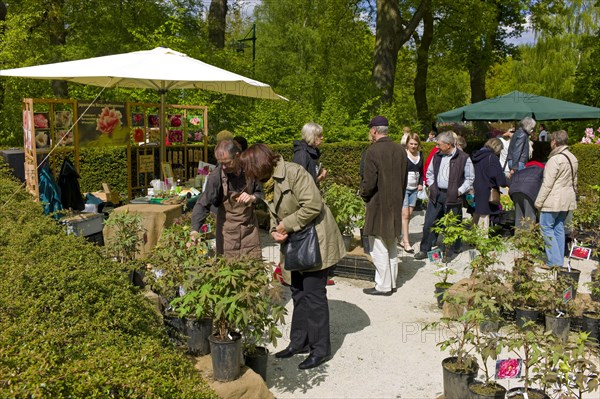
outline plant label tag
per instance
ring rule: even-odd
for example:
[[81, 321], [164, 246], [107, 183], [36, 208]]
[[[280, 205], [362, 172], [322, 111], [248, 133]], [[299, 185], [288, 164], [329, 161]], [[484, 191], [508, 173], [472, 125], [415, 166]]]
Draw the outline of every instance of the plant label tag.
[[442, 259], [442, 253], [440, 248], [427, 252], [427, 254], [429, 261], [434, 262], [443, 260]]
[[586, 260], [590, 258], [592, 250], [589, 248], [581, 246], [573, 245], [571, 249], [570, 256], [572, 258]]
[[522, 363], [522, 359], [499, 359], [496, 361], [495, 372], [495, 379], [508, 379], [519, 378], [521, 377]]
[[573, 295], [573, 290], [572, 286], [570, 286], [562, 292], [562, 302], [565, 303], [572, 299]]

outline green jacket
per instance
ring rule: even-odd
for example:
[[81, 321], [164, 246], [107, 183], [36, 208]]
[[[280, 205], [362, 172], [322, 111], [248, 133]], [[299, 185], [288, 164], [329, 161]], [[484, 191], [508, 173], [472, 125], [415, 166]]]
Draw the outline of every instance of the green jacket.
[[[346, 253], [341, 233], [329, 208], [324, 204], [320, 193], [311, 175], [300, 165], [284, 161], [281, 157], [273, 172], [274, 186], [273, 202], [267, 202], [271, 215], [271, 231], [275, 230], [279, 220], [283, 221], [286, 231], [291, 232], [299, 231], [316, 218], [316, 228], [323, 264], [309, 271], [315, 271], [324, 269], [335, 265]], [[282, 267], [285, 268], [285, 263], [282, 257]]]

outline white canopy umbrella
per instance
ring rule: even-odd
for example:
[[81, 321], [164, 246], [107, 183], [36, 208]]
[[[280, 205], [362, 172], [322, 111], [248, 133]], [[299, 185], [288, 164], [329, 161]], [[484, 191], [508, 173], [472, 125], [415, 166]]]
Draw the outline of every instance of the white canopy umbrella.
[[269, 85], [208, 64], [168, 48], [159, 47], [154, 49], [43, 65], [4, 70], [0, 70], [0, 76], [24, 77], [35, 79], [44, 79], [61, 80], [109, 88], [118, 87], [150, 89], [158, 90], [161, 96], [160, 107], [160, 123], [161, 141], [160, 162], [164, 162], [164, 144], [165, 128], [164, 124], [165, 108], [165, 95], [167, 91], [175, 89], [199, 89], [255, 98], [278, 100], [288, 100], [275, 93]]

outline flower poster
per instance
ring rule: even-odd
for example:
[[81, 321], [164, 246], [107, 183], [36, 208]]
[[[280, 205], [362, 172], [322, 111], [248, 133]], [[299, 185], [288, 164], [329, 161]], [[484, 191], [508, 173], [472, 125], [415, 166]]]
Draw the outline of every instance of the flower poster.
[[505, 379], [520, 378], [522, 369], [522, 359], [499, 359], [496, 361], [495, 376], [496, 379]]
[[[96, 103], [92, 104], [80, 102], [78, 106], [78, 113], [81, 117], [78, 123], [79, 131], [79, 138], [80, 146], [96, 146], [119, 145], [127, 144], [129, 138], [130, 132], [127, 127], [125, 108], [125, 104], [121, 103], [108, 104], [104, 103]], [[90, 108], [85, 112], [88, 107]]]
[[570, 256], [572, 258], [586, 260], [590, 258], [592, 250], [590, 248], [574, 245], [573, 245], [571, 249]]
[[203, 117], [202, 115], [189, 115], [187, 119], [187, 142], [202, 142], [203, 140], [204, 134], [203, 130], [204, 126]]

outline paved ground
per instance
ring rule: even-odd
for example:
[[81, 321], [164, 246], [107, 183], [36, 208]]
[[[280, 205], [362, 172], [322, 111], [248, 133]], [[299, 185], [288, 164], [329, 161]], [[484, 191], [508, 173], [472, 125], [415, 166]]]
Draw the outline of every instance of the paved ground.
[[[435, 346], [445, 334], [445, 330], [423, 331], [424, 324], [440, 319], [441, 311], [437, 307], [433, 294], [434, 284], [438, 279], [432, 274], [436, 267], [428, 261], [415, 261], [411, 255], [401, 251], [398, 281], [398, 291], [390, 297], [374, 297], [363, 294], [362, 289], [373, 286], [372, 282], [335, 277], [335, 286], [328, 287], [333, 358], [322, 366], [308, 371], [301, 371], [296, 368], [306, 355], [301, 355], [286, 359], [276, 359], [272, 353], [287, 347], [292, 306], [291, 301], [287, 303], [288, 311], [287, 324], [283, 326], [284, 336], [276, 348], [270, 347], [267, 384], [272, 393], [278, 398], [378, 398], [433, 399], [442, 395], [442, 377], [441, 360], [449, 355]], [[469, 260], [468, 252], [463, 252], [451, 263], [459, 273], [452, 277], [453, 282], [469, 275], [465, 268]], [[581, 269], [580, 292], [588, 292], [581, 285], [590, 279], [589, 273], [594, 267], [594, 261], [574, 261], [573, 267]], [[419, 237], [424, 214], [420, 213], [414, 216], [411, 222], [411, 243], [416, 243]], [[266, 243], [263, 254], [273, 261], [278, 261], [278, 251], [275, 243]], [[515, 380], [505, 380], [503, 386], [510, 388], [521, 385]], [[512, 260], [514, 253], [508, 253], [503, 256], [506, 263]], [[587, 397], [597, 399], [600, 395], [596, 394]]]

